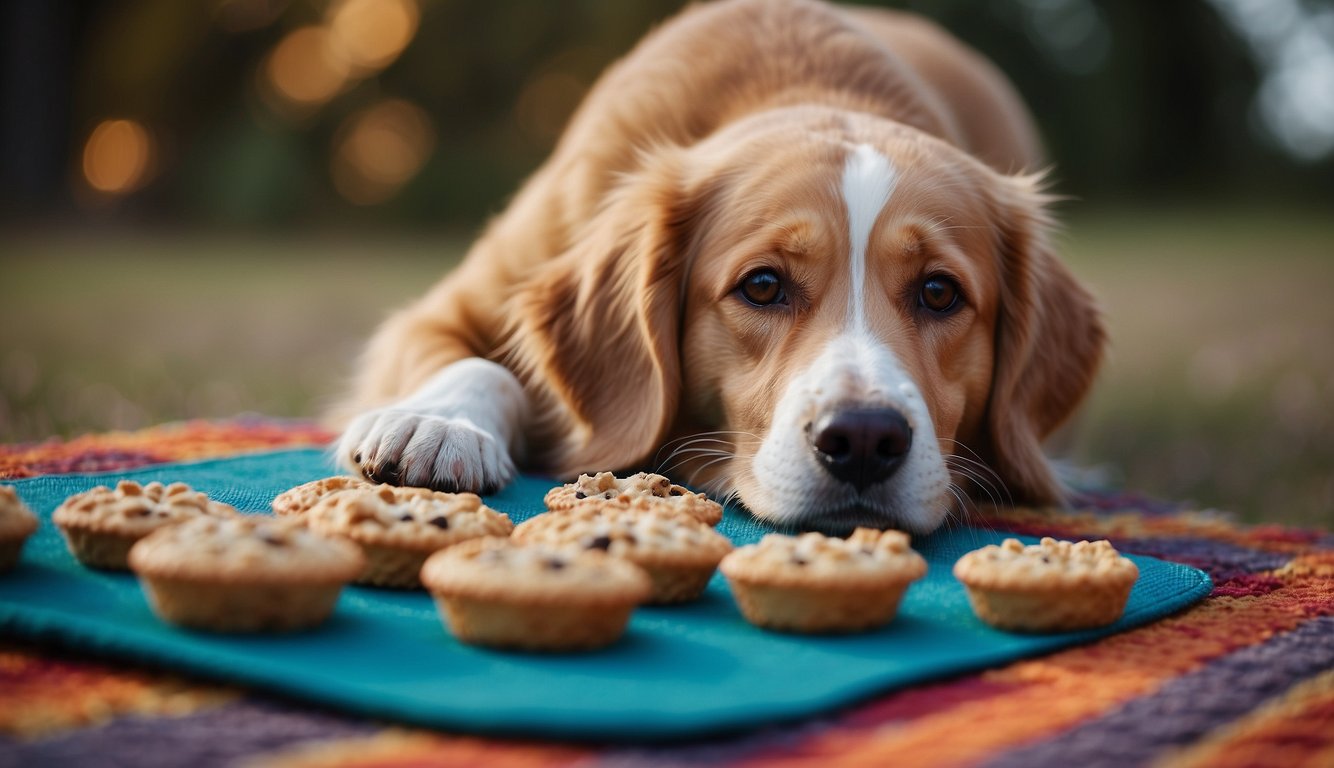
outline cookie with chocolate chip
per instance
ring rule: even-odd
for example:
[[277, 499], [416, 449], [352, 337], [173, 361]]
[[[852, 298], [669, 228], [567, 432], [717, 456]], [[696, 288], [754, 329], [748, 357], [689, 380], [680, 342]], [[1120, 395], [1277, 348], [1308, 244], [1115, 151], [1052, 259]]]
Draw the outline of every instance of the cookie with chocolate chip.
[[633, 609], [650, 596], [652, 589], [648, 576], [634, 564], [597, 550], [569, 550], [536, 543], [520, 543], [508, 538], [489, 537], [471, 540], [433, 554], [422, 567], [421, 580], [434, 597], [445, 626], [461, 642], [489, 647], [535, 651], [571, 651], [592, 650], [612, 644], [623, 634]]
[[202, 516], [160, 529], [132, 546], [127, 562], [139, 577], [152, 608], [162, 620], [189, 628], [222, 632], [277, 632], [311, 628], [325, 621], [332, 613], [342, 587], [363, 570], [365, 557], [353, 543], [313, 532], [297, 521], [266, 516], [239, 516], [227, 519]]
[[551, 489], [545, 496], [544, 501], [549, 511], [562, 511], [589, 504], [623, 505], [631, 499], [645, 499], [656, 506], [688, 515], [711, 526], [722, 520], [722, 506], [703, 495], [672, 483], [663, 475], [642, 472], [623, 478], [618, 478], [610, 472], [600, 472], [594, 475], [580, 475], [576, 482]]
[[143, 484], [130, 480], [121, 480], [114, 489], [102, 486], [70, 496], [53, 512], [52, 519], [62, 533], [72, 554], [85, 565], [97, 568], [124, 570], [127, 566], [126, 557], [135, 542], [162, 527], [200, 516], [217, 517], [233, 517], [239, 514], [233, 507], [210, 499], [207, 495], [179, 482], [166, 485], [155, 481]]
[[680, 603], [698, 598], [714, 573], [719, 562], [733, 548], [729, 540], [698, 519], [656, 503], [651, 499], [636, 497], [615, 505], [581, 505], [566, 511], [543, 514], [522, 523], [515, 529], [514, 536], [518, 541], [533, 541], [565, 549], [599, 550], [626, 559], [644, 569], [653, 581], [654, 590], [650, 602], [657, 604]]
[[844, 633], [871, 630], [891, 622], [909, 585], [926, 574], [926, 561], [909, 546], [909, 537], [901, 532], [858, 528], [846, 540], [811, 532], [796, 536], [769, 534], [758, 543], [739, 548], [724, 558], [719, 567], [728, 581], [743, 616], [753, 624], [767, 629], [805, 633]]
[[365, 571], [356, 579], [358, 583], [405, 589], [420, 588], [419, 573], [426, 558], [436, 551], [470, 539], [485, 536], [508, 536], [514, 527], [508, 516], [486, 507], [477, 495], [469, 493], [449, 493], [384, 485], [339, 491], [318, 501], [304, 516], [306, 524], [316, 532], [348, 539], [362, 548], [367, 560]]

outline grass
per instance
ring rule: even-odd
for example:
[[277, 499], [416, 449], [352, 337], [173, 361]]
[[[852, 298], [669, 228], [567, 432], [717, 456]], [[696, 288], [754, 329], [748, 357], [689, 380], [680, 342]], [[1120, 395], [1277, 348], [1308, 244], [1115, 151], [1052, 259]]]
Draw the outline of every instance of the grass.
[[1102, 377], [1080, 421], [1072, 453], [1081, 464], [1096, 463], [1127, 487], [1236, 512], [1244, 519], [1334, 529], [1334, 303], [1326, 296], [1334, 286], [1334, 222], [1326, 214], [1287, 212], [1170, 210], [1129, 212], [1074, 219], [1065, 251], [1075, 270], [1094, 288], [1104, 303], [1113, 343]]
[[[1317, 212], [1173, 209], [1075, 214], [1062, 241], [1068, 261], [1104, 301], [1114, 345], [1099, 384], [1063, 447], [1079, 464], [1139, 492], [1230, 510], [1245, 519], [1334, 529], [1334, 305], [1325, 294], [1334, 288], [1334, 222]], [[0, 280], [0, 441], [9, 442], [245, 412], [309, 417], [338, 389], [362, 342], [388, 310], [422, 292], [466, 248], [466, 239], [444, 237], [391, 240], [147, 235], [47, 235], [10, 238]]]
[[0, 439], [7, 441], [134, 427], [175, 419], [252, 412], [290, 416], [314, 414], [350, 370], [362, 342], [388, 310], [419, 293], [460, 257], [464, 244], [459, 240], [347, 241], [132, 236], [110, 238], [44, 236], [14, 242], [0, 292]]

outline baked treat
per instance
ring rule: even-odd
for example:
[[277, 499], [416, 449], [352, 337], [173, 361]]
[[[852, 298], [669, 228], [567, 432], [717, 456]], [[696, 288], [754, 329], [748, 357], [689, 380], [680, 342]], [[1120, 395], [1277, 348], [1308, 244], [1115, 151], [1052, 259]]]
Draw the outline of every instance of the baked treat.
[[290, 489], [278, 495], [272, 502], [272, 509], [275, 514], [296, 516], [305, 514], [321, 500], [327, 496], [344, 490], [372, 488], [375, 484], [363, 479], [349, 476], [334, 476], [306, 483]]
[[287, 631], [312, 627], [324, 621], [332, 613], [341, 588], [363, 570], [364, 557], [353, 543], [308, 531], [299, 521], [263, 516], [240, 516], [229, 518], [201, 516], [156, 531], [134, 545], [129, 554], [129, 565], [138, 575], [154, 611], [165, 621], [192, 628], [222, 632]]
[[461, 642], [483, 646], [534, 651], [569, 651], [597, 649], [612, 644], [622, 635], [634, 607], [648, 598], [652, 590], [650, 580], [637, 566], [599, 551], [562, 550], [539, 544], [521, 544], [507, 538], [488, 537], [468, 541], [433, 554], [422, 567], [421, 580], [434, 597], [445, 625]]
[[10, 486], [0, 486], [0, 572], [16, 567], [22, 547], [26, 540], [38, 527], [38, 519], [20, 500], [16, 490]]
[[646, 498], [669, 509], [687, 514], [711, 526], [722, 520], [722, 506], [703, 495], [674, 484], [665, 476], [643, 472], [620, 479], [609, 472], [601, 472], [594, 475], [580, 475], [576, 482], [552, 489], [545, 495], [544, 502], [550, 511], [563, 511], [591, 502], [625, 503], [626, 498]]
[[901, 532], [857, 528], [846, 540], [808, 532], [799, 536], [769, 534], [757, 544], [739, 548], [722, 560], [720, 568], [732, 587], [733, 594], [745, 619], [758, 626], [774, 630], [807, 633], [846, 633], [873, 629], [891, 621], [909, 584], [926, 574], [926, 561], [909, 546], [909, 537]]
[[669, 509], [649, 498], [632, 498], [619, 505], [582, 505], [566, 511], [543, 514], [522, 523], [514, 531], [516, 541], [538, 542], [564, 549], [601, 550], [628, 560], [643, 569], [653, 581], [653, 593], [650, 602], [657, 604], [680, 603], [698, 598], [707, 585], [719, 562], [732, 548], [730, 541], [696, 518]]
[[356, 582], [394, 588], [420, 588], [419, 574], [423, 563], [433, 552], [469, 539], [485, 536], [508, 536], [514, 527], [508, 517], [485, 506], [477, 495], [469, 493], [456, 494], [382, 485], [330, 494], [314, 505], [305, 516], [305, 522], [314, 531], [351, 540], [361, 547], [367, 560], [365, 569]]
[[194, 490], [184, 483], [163, 484], [155, 481], [142, 485], [132, 480], [121, 480], [114, 489], [101, 486], [70, 496], [53, 513], [52, 520], [60, 529], [72, 554], [86, 566], [109, 569], [127, 569], [126, 555], [135, 542], [161, 527], [199, 516], [230, 517], [239, 514], [233, 507], [209, 499], [206, 494]]
[[1138, 577], [1138, 568], [1133, 562], [1119, 554], [1107, 540], [1071, 542], [1046, 537], [1039, 544], [1026, 546], [1016, 539], [1006, 539], [1001, 545], [990, 545], [966, 554], [955, 563], [954, 574], [966, 587], [974, 611], [982, 621], [998, 628], [1023, 632], [1058, 632], [1097, 627], [1112, 623], [1122, 615], [1131, 590]]

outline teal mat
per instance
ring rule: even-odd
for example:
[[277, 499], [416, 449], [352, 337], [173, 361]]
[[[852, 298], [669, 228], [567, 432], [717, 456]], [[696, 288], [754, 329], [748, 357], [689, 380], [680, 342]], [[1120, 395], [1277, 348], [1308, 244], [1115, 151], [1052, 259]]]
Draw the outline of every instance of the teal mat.
[[[1104, 630], [1031, 637], [994, 631], [975, 619], [950, 567], [963, 552], [1003, 539], [1005, 534], [970, 528], [947, 530], [914, 543], [930, 563], [927, 577], [911, 587], [893, 624], [877, 632], [845, 637], [807, 637], [768, 633], [743, 622], [722, 577], [716, 576], [701, 601], [685, 606], [638, 609], [624, 638], [611, 648], [594, 654], [551, 656], [486, 651], [459, 644], [445, 632], [427, 595], [355, 587], [345, 590], [332, 620], [314, 632], [285, 636], [215, 636], [172, 628], [153, 617], [133, 575], [86, 571], [74, 561], [48, 517], [67, 495], [121, 479], [183, 481], [245, 511], [266, 511], [272, 498], [288, 487], [332, 473], [320, 450], [282, 451], [105, 474], [52, 476], [12, 482], [26, 503], [43, 518], [43, 526], [26, 547], [18, 570], [0, 578], [0, 634], [250, 685], [358, 714], [457, 731], [596, 741], [662, 740], [695, 737], [814, 715], [898, 687], [987, 667], [1089, 641], [1151, 621], [1202, 599], [1212, 589], [1208, 576], [1199, 570], [1146, 557], [1133, 557], [1142, 572], [1123, 619]], [[548, 481], [525, 477], [487, 501], [519, 522], [539, 512]], [[767, 531], [741, 512], [729, 509], [719, 529], [739, 545], [756, 541]]]

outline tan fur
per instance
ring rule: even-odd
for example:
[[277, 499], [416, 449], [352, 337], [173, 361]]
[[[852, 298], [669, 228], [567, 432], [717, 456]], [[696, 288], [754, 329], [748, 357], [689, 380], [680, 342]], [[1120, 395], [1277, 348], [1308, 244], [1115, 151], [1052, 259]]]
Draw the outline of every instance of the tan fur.
[[[1089, 387], [1103, 348], [1103, 332], [1092, 300], [1051, 253], [1045, 199], [1033, 177], [1002, 174], [1036, 170], [1037, 134], [1012, 88], [990, 64], [930, 23], [901, 13], [840, 9], [807, 0], [734, 0], [692, 8], [660, 28], [603, 75], [574, 116], [556, 150], [473, 247], [464, 262], [420, 300], [392, 317], [370, 341], [354, 391], [339, 412], [342, 419], [403, 399], [450, 362], [476, 356], [499, 362], [517, 373], [534, 407], [525, 466], [561, 474], [642, 465], [670, 438], [707, 430], [738, 430], [762, 438], [782, 386], [836, 330], [852, 277], [847, 272], [848, 232], [838, 186], [847, 145], [868, 142], [891, 159], [903, 175], [867, 253], [876, 278], [869, 300], [875, 334], [892, 347], [928, 400], [942, 452], [953, 455], [959, 442], [986, 460], [1017, 499], [1055, 502], [1061, 493], [1040, 450], [1040, 441], [1066, 418]], [[926, 268], [944, 261], [961, 274], [972, 305], [957, 323], [922, 327], [903, 295]], [[747, 313], [727, 296], [747, 270], [768, 259], [797, 277], [809, 301], [787, 315]], [[731, 472], [744, 481], [747, 441], [734, 439], [728, 449], [739, 457], [683, 479], [703, 482]]]

